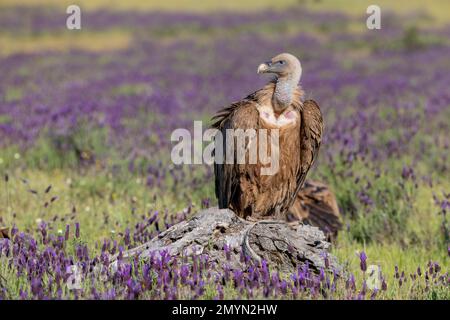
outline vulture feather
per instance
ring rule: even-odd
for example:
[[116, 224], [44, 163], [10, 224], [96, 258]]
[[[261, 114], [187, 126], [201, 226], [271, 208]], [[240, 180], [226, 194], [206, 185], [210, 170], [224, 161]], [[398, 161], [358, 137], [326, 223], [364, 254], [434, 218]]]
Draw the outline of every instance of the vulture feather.
[[322, 230], [329, 240], [333, 240], [336, 239], [338, 232], [342, 227], [341, 217], [336, 198], [332, 191], [325, 184], [315, 181], [307, 180], [298, 194], [294, 203], [289, 210], [287, 218], [288, 221], [299, 221], [317, 227]]
[[5, 238], [5, 239], [9, 239], [10, 238], [9, 235], [9, 228], [0, 228], [0, 239]]

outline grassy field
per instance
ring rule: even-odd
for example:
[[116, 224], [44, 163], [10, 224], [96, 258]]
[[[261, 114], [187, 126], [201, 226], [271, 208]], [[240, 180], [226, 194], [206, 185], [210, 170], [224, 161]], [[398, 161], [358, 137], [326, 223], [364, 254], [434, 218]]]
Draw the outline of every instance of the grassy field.
[[[325, 117], [326, 135], [318, 164], [309, 177], [326, 182], [336, 194], [345, 225], [331, 251], [355, 278], [355, 290], [348, 289], [349, 279], [340, 279], [328, 298], [435, 299], [448, 299], [449, 233], [447, 217], [450, 193], [450, 171], [448, 165], [450, 101], [448, 94], [449, 2], [437, 0], [426, 6], [420, 1], [377, 1], [389, 18], [379, 35], [365, 28], [366, 1], [278, 1], [276, 8], [271, 1], [181, 1], [78, 1], [87, 19], [82, 31], [72, 32], [65, 29], [65, 15], [52, 19], [65, 5], [64, 1], [2, 0], [0, 6], [0, 112], [0, 173], [4, 174], [0, 186], [0, 227], [14, 227], [37, 240], [36, 266], [49, 246], [59, 254], [61, 248], [42, 240], [43, 229], [56, 237], [63, 237], [69, 225], [71, 235], [65, 240], [63, 254], [66, 259], [87, 262], [78, 256], [79, 248], [88, 248], [90, 260], [101, 257], [104, 242], [126, 247], [138, 245], [161, 230], [204, 206], [216, 204], [212, 168], [203, 165], [178, 167], [170, 163], [170, 130], [179, 127], [190, 127], [194, 119], [206, 120], [221, 106], [241, 98], [265, 82], [253, 74], [257, 64], [280, 51], [290, 51], [299, 55], [304, 64], [304, 86], [309, 95], [319, 101]], [[98, 298], [92, 288], [101, 293], [100, 298], [172, 298], [158, 281], [164, 272], [157, 271], [155, 286], [132, 295], [128, 278], [102, 283], [86, 280], [79, 294], [54, 284], [54, 279], [19, 259], [29, 253], [30, 239], [22, 240], [20, 250], [11, 255], [0, 255], [0, 298]], [[367, 264], [380, 266], [387, 284], [387, 290], [365, 292], [363, 282], [367, 276], [360, 268], [360, 255], [363, 250], [368, 256]], [[175, 298], [214, 298], [221, 295], [215, 281], [205, 279], [203, 292], [181, 283]], [[263, 294], [264, 283], [252, 294], [264, 297], [305, 298], [324, 299], [322, 295], [307, 290], [297, 295], [275, 286], [273, 295]], [[251, 298], [247, 287], [239, 287], [231, 281], [224, 285], [225, 298]], [[141, 227], [156, 214], [159, 220], [142, 231]], [[16, 25], [11, 18], [26, 17], [27, 25]], [[127, 243], [127, 228], [136, 237]], [[79, 238], [74, 231], [77, 222], [81, 228]], [[137, 275], [132, 281], [143, 282]]]
[[[289, 8], [293, 6], [301, 5], [308, 9], [324, 11], [322, 10], [336, 11], [358, 16], [362, 16], [369, 5], [374, 4], [386, 9], [405, 14], [416, 11], [424, 12], [440, 22], [446, 23], [448, 19], [449, 6], [448, 1], [442, 0], [434, 0], [427, 4], [422, 1], [416, 0], [409, 1], [405, 0], [394, 1], [384, 0], [377, 1], [376, 3], [364, 0], [332, 0], [328, 1], [316, 0], [286, 0], [276, 1], [262, 0], [258, 1], [254, 0], [250, 0], [242, 1], [232, 0], [224, 2], [219, 1], [207, 0], [200, 2], [192, 0], [167, 1], [163, 2], [154, 0], [146, 1], [133, 0], [129, 1], [111, 0], [96, 0], [92, 1], [84, 0], [80, 0], [76, 2], [80, 7], [90, 10], [106, 9], [111, 10], [161, 10], [194, 12], [229, 11], [252, 11], [265, 9], [276, 10]], [[66, 8], [74, 2], [63, 0], [21, 0], [17, 1], [9, 0], [4, 0], [0, 5], [1, 7], [22, 6], [50, 6], [60, 8]]]

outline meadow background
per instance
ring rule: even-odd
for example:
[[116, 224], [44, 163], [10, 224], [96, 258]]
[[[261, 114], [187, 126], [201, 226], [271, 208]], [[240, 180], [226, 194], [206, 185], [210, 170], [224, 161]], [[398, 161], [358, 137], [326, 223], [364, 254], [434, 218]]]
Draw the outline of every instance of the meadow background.
[[[305, 0], [255, 1], [118, 1], [0, 0], [0, 227], [10, 227], [10, 240], [0, 239], [0, 299], [88, 299], [253, 298], [257, 297], [295, 299], [449, 299], [449, 228], [447, 214], [450, 208], [449, 130], [450, 120], [450, 2], [442, 0], [428, 1], [375, 1], [382, 9], [382, 30], [368, 30], [365, 23], [368, 1], [309, 1]], [[145, 261], [124, 262], [117, 271], [91, 272], [96, 265], [108, 265], [108, 256], [144, 242], [161, 231], [206, 206], [216, 205], [212, 168], [205, 165], [175, 166], [170, 162], [170, 134], [174, 128], [192, 128], [194, 119], [208, 121], [215, 111], [261, 87], [268, 79], [255, 74], [257, 65], [280, 52], [291, 52], [300, 58], [303, 65], [302, 85], [307, 97], [317, 100], [324, 114], [325, 134], [319, 158], [309, 177], [328, 183], [336, 195], [345, 224], [331, 250], [350, 273], [342, 279], [327, 270], [317, 276], [304, 269], [293, 275], [278, 274], [268, 266], [252, 266], [251, 273], [220, 271], [203, 256], [191, 266], [187, 262], [164, 256]], [[82, 31], [66, 30], [67, 5], [78, 4], [82, 11]], [[378, 291], [367, 288], [365, 266], [377, 265], [383, 270]], [[72, 273], [66, 269], [75, 264], [82, 268], [82, 289], [69, 290], [65, 284]]]

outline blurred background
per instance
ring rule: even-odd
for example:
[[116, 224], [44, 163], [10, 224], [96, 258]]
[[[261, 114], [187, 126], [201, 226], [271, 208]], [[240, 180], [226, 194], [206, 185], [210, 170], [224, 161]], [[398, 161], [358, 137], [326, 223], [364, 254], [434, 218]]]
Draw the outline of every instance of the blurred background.
[[[303, 65], [302, 85], [307, 97], [317, 100], [324, 114], [325, 134], [319, 159], [309, 176], [330, 185], [336, 195], [345, 225], [332, 252], [355, 267], [359, 263], [353, 252], [364, 247], [373, 261], [392, 271], [395, 263], [407, 269], [436, 258], [448, 267], [449, 233], [446, 215], [450, 193], [449, 151], [450, 109], [450, 2], [445, 0], [421, 1], [262, 0], [194, 1], [122, 1], [0, 0], [0, 173], [8, 177], [0, 189], [0, 227], [14, 225], [32, 234], [43, 220], [53, 232], [75, 222], [80, 222], [84, 239], [92, 249], [104, 238], [122, 241], [123, 232], [158, 212], [163, 218], [162, 229], [204, 206], [216, 205], [212, 168], [205, 165], [175, 166], [170, 162], [170, 133], [176, 128], [192, 128], [194, 120], [203, 120], [206, 127], [211, 116], [221, 107], [244, 97], [266, 83], [268, 79], [256, 74], [257, 65], [280, 52], [289, 52], [299, 57]], [[71, 3], [81, 7], [81, 30], [68, 30], [66, 9]], [[366, 9], [371, 3], [381, 7], [381, 30], [368, 30]]]

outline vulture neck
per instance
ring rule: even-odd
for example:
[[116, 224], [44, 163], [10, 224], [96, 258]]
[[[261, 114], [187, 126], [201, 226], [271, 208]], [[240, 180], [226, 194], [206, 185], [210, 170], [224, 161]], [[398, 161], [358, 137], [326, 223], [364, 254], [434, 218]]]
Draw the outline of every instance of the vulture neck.
[[286, 108], [290, 106], [293, 100], [294, 93], [297, 88], [301, 76], [297, 73], [293, 73], [286, 76], [280, 77], [276, 80], [275, 89], [272, 100], [273, 108], [275, 113], [279, 114], [283, 112]]

